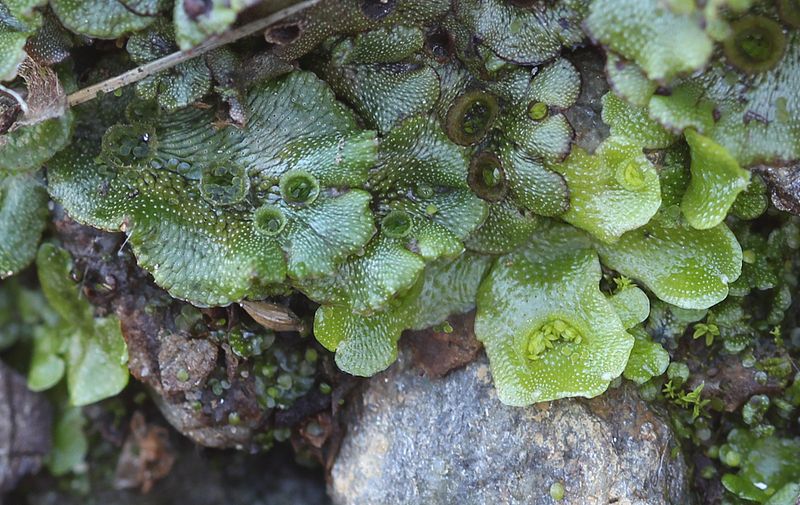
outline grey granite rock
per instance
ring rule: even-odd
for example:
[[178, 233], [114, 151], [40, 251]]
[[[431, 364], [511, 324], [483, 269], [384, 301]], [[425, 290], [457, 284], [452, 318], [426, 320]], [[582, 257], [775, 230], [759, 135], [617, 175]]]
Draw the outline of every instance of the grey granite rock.
[[0, 503], [2, 503], [2, 494], [14, 488], [21, 477], [38, 471], [46, 454], [50, 451], [52, 415], [50, 405], [42, 394], [32, 392], [27, 387], [25, 378], [0, 361]]
[[[332, 471], [331, 493], [337, 505], [472, 504], [608, 504], [629, 505], [690, 504], [687, 469], [682, 457], [671, 457], [676, 441], [667, 423], [636, 395], [635, 388], [623, 386], [593, 400], [569, 399], [522, 409], [502, 405], [497, 398], [485, 357], [440, 379], [429, 380], [411, 365], [408, 352], [403, 354], [397, 364], [368, 381], [362, 396], [349, 405], [348, 431]], [[560, 503], [550, 498], [550, 485], [561, 482], [566, 494]]]

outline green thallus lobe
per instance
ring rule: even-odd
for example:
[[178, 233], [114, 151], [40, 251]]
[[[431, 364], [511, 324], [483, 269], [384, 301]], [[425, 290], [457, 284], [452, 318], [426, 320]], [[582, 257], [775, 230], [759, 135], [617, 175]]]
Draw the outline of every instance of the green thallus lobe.
[[223, 206], [236, 204], [244, 199], [250, 186], [250, 180], [247, 176], [244, 169], [238, 165], [224, 164], [215, 164], [203, 168], [200, 185], [201, 195], [211, 204]]
[[145, 125], [115, 125], [108, 129], [103, 137], [102, 144], [105, 161], [114, 166], [120, 168], [130, 167], [138, 163], [150, 161], [154, 156], [157, 141], [153, 128]]
[[780, 15], [782, 21], [788, 25], [794, 28], [800, 27], [800, 2], [797, 0], [778, 0], [778, 8]]

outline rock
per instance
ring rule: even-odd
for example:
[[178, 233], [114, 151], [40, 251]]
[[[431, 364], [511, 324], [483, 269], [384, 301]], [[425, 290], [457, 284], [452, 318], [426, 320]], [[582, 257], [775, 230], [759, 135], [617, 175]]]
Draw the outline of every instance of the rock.
[[452, 370], [462, 367], [476, 358], [483, 347], [475, 337], [473, 328], [475, 313], [473, 311], [466, 314], [450, 317], [448, 321], [452, 326], [446, 331], [440, 331], [435, 327], [417, 331], [407, 331], [402, 338], [411, 346], [414, 361], [417, 365], [428, 377], [435, 378], [442, 377]]
[[602, 103], [601, 99], [609, 90], [604, 68], [605, 57], [595, 48], [583, 48], [575, 51], [569, 58], [576, 66], [581, 76], [581, 92], [575, 105], [564, 112], [575, 132], [574, 143], [589, 152], [593, 152], [609, 134], [609, 128], [602, 120]]
[[145, 494], [133, 489], [115, 489], [104, 474], [92, 481], [92, 486], [86, 495], [59, 488], [43, 476], [37, 477], [28, 489], [23, 501], [13, 501], [8, 503], [25, 503], [29, 505], [77, 505], [100, 504], [127, 505], [171, 505], [180, 504], [203, 505], [329, 505], [320, 470], [312, 471], [295, 463], [288, 447], [279, 447], [265, 454], [252, 455], [234, 451], [208, 451], [190, 444], [177, 441], [176, 462], [169, 474], [162, 480], [156, 482], [150, 492]]
[[343, 505], [400, 504], [554, 504], [549, 492], [551, 484], [562, 482], [565, 490], [564, 504], [691, 504], [684, 458], [670, 456], [677, 442], [668, 425], [637, 394], [633, 386], [623, 386], [593, 400], [569, 399], [522, 408], [503, 406], [497, 398], [485, 356], [437, 381], [425, 377], [411, 364], [410, 353], [403, 352], [399, 361], [385, 372], [372, 378], [366, 385], [362, 396], [346, 408], [348, 431], [332, 471], [330, 489], [334, 503]]
[[702, 360], [687, 359], [691, 373], [685, 387], [692, 390], [702, 385], [702, 394], [705, 399], [717, 399], [722, 401], [725, 411], [732, 413], [738, 410], [754, 395], [778, 395], [782, 390], [780, 380], [776, 377], [771, 376], [765, 381], [759, 379], [760, 371], [753, 367], [745, 367], [739, 357], [735, 355], [726, 355]]
[[160, 339], [161, 347], [158, 354], [161, 384], [163, 389], [166, 393], [175, 393], [181, 391], [189, 391], [196, 388], [202, 384], [213, 370], [216, 364], [218, 352], [216, 347], [207, 340], [186, 338], [178, 333], [165, 335]]
[[[74, 258], [76, 271], [84, 273], [83, 293], [99, 314], [114, 313], [119, 317], [129, 356], [128, 366], [132, 376], [147, 386], [152, 393], [156, 404], [173, 427], [200, 445], [218, 448], [254, 448], [258, 446], [253, 440], [256, 430], [264, 424], [265, 413], [258, 403], [251, 382], [237, 378], [223, 396], [213, 395], [205, 379], [216, 364], [220, 352], [216, 343], [200, 339], [191, 339], [177, 331], [175, 324], [184, 304], [172, 299], [154, 283], [149, 275], [138, 267], [130, 250], [124, 247], [125, 237], [121, 234], [111, 234], [80, 225], [65, 215], [63, 209], [57, 206], [54, 212], [56, 233], [61, 242]], [[241, 416], [241, 422], [237, 427], [228, 424], [228, 415], [234, 410]], [[113, 284], [113, 289], [94, 289], [105, 284]], [[198, 401], [204, 405], [203, 409], [196, 408]], [[186, 381], [179, 380], [184, 372]]]
[[771, 199], [774, 206], [779, 209], [796, 215], [800, 215], [800, 164], [794, 164], [783, 167], [769, 167], [761, 166], [754, 169], [763, 176], [770, 191]]
[[[133, 378], [145, 384], [154, 397], [154, 401], [172, 426], [198, 444], [206, 447], [257, 450], [264, 444], [257, 437], [275, 427], [293, 427], [316, 413], [330, 408], [330, 396], [320, 394], [315, 387], [307, 397], [300, 398], [288, 409], [265, 409], [260, 402], [252, 361], [236, 358], [227, 344], [209, 335], [210, 326], [195, 332], [177, 326], [188, 304], [173, 299], [153, 282], [152, 277], [139, 267], [122, 234], [105, 232], [81, 225], [69, 218], [60, 206], [54, 208], [56, 236], [74, 258], [76, 272], [82, 272], [83, 293], [99, 315], [114, 314], [119, 317], [128, 352], [128, 366]], [[242, 317], [241, 309], [235, 308], [206, 309], [206, 316], [213, 320]], [[215, 392], [209, 380], [212, 374], [217, 378], [225, 378], [230, 385], [221, 392]], [[239, 421], [235, 426], [228, 421], [233, 413]], [[328, 376], [327, 383], [335, 383]]]
[[30, 391], [27, 387], [25, 378], [0, 361], [0, 502], [2, 502], [2, 494], [9, 491], [15, 487], [20, 478], [28, 474], [35, 473], [41, 466], [44, 457], [51, 449], [51, 435], [52, 415], [50, 406], [44, 396]]

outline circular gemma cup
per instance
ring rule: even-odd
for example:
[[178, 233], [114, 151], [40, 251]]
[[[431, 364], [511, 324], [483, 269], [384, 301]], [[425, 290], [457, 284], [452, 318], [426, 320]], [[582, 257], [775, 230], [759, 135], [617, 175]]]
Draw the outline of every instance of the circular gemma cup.
[[111, 165], [120, 168], [127, 168], [139, 165], [145, 165], [155, 158], [156, 140], [155, 130], [151, 125], [144, 123], [129, 125], [113, 125], [105, 133], [102, 140], [102, 158]]
[[446, 119], [446, 131], [450, 139], [457, 144], [465, 146], [476, 144], [484, 138], [490, 129], [498, 114], [499, 108], [497, 100], [493, 95], [483, 91], [477, 90], [464, 93], [458, 97], [448, 111]]
[[731, 23], [732, 33], [724, 42], [724, 52], [729, 62], [736, 67], [746, 73], [751, 74], [760, 73], [772, 69], [781, 59], [784, 53], [786, 45], [786, 38], [780, 24], [766, 17], [753, 15], [743, 17]]
[[408, 235], [411, 231], [413, 224], [411, 216], [406, 212], [402, 210], [392, 210], [381, 220], [381, 229], [386, 236], [393, 238], [402, 238]]
[[468, 183], [473, 192], [483, 199], [492, 202], [496, 202], [504, 199], [507, 193], [508, 189], [505, 171], [500, 160], [495, 154], [488, 152], [482, 152], [474, 156], [470, 165], [468, 177]]
[[288, 203], [294, 205], [307, 205], [312, 203], [318, 196], [320, 192], [319, 182], [316, 177], [307, 172], [300, 170], [292, 170], [282, 175], [279, 182], [280, 193], [283, 199]]
[[244, 168], [236, 164], [219, 163], [203, 167], [200, 185], [201, 196], [207, 201], [215, 205], [227, 206], [235, 204], [243, 200], [249, 189], [250, 181]]
[[254, 210], [253, 219], [254, 227], [258, 233], [268, 236], [276, 236], [286, 227], [287, 220], [281, 209], [276, 206], [270, 204], [266, 204]]

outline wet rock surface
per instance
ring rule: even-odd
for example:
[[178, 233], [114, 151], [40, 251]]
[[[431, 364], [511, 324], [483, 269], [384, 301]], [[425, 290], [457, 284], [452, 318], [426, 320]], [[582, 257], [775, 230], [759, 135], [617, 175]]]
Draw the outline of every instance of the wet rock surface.
[[487, 361], [484, 357], [440, 379], [428, 379], [412, 364], [411, 354], [405, 351], [396, 365], [368, 381], [360, 398], [353, 399], [347, 414], [348, 431], [332, 471], [331, 493], [337, 505], [399, 504], [553, 504], [549, 489], [557, 481], [565, 487], [564, 504], [691, 504], [687, 472], [683, 458], [670, 456], [677, 443], [667, 423], [642, 400], [631, 387], [623, 386], [593, 400], [569, 399], [520, 409], [500, 404], [493, 387]]
[[[158, 355], [160, 370], [161, 383], [165, 392], [172, 393], [180, 391], [188, 391], [201, 385], [206, 377], [212, 372], [216, 363], [218, 348], [206, 340], [185, 338], [178, 334], [170, 334], [161, 339], [162, 344]], [[185, 377], [181, 376], [184, 372]]]
[[52, 416], [51, 407], [43, 395], [28, 390], [25, 378], [0, 361], [0, 503], [2, 503], [2, 494], [14, 488], [16, 484], [23, 476], [36, 472], [41, 466], [43, 459], [50, 449]]

